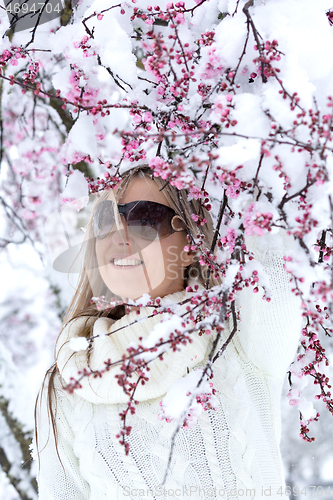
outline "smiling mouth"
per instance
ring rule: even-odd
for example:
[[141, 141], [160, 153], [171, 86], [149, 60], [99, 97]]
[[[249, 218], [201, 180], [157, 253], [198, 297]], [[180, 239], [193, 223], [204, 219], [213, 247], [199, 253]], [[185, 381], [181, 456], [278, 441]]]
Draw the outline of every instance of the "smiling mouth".
[[143, 264], [143, 261], [135, 259], [130, 259], [124, 258], [126, 259], [119, 259], [115, 258], [111, 260], [111, 262], [112, 264], [119, 267], [129, 267], [138, 266]]

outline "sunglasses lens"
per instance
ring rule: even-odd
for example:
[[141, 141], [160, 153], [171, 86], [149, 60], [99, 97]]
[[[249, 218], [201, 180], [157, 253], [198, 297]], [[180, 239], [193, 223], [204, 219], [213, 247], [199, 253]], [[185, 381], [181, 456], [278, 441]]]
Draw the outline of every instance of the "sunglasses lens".
[[170, 221], [175, 212], [169, 207], [156, 203], [147, 201], [133, 202], [133, 207], [129, 207], [127, 214], [127, 223], [131, 230], [133, 232], [143, 239], [154, 240], [157, 238], [162, 238], [166, 236], [170, 233]]
[[[147, 201], [137, 201], [123, 205], [119, 205], [119, 211], [125, 218], [127, 224], [131, 231], [141, 238], [151, 241], [168, 236], [174, 230], [182, 230], [169, 225], [173, 221], [180, 216], [176, 216], [174, 210], [167, 206], [158, 203]], [[115, 223], [114, 206], [111, 200], [106, 200], [99, 203], [94, 214], [94, 234], [96, 238], [101, 239], [107, 236], [111, 231]]]
[[94, 233], [95, 237], [101, 239], [105, 237], [109, 234], [113, 227], [115, 220], [114, 213], [113, 202], [109, 201], [110, 200], [106, 200], [99, 203], [96, 209], [94, 216]]

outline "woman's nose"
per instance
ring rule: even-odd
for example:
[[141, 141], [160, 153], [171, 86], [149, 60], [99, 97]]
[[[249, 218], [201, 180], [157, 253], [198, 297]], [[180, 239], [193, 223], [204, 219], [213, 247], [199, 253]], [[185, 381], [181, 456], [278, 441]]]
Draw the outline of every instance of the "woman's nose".
[[113, 230], [111, 233], [112, 240], [115, 246], [129, 246], [130, 244], [130, 238], [127, 224], [126, 223], [123, 216], [118, 217], [117, 225], [116, 223]]

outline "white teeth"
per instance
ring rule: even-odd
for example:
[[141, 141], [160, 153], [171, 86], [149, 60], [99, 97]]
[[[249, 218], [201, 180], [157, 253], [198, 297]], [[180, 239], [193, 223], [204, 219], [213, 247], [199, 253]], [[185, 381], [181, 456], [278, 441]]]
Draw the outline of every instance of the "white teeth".
[[134, 266], [142, 264], [143, 263], [139, 260], [129, 259], [114, 259], [113, 261], [114, 265], [119, 266]]

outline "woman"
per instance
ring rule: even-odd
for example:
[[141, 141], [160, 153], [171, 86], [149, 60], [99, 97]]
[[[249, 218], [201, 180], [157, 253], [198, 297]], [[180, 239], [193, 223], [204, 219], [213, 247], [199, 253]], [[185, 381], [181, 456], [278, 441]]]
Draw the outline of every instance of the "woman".
[[[76, 293], [69, 308], [56, 347], [56, 364], [49, 372], [37, 404], [38, 476], [40, 500], [80, 499], [95, 500], [145, 497], [149, 498], [190, 497], [195, 499], [285, 497], [282, 463], [279, 450], [281, 385], [287, 368], [295, 353], [300, 327], [299, 301], [290, 291], [289, 278], [283, 268], [282, 257], [288, 238], [281, 234], [279, 250], [267, 239], [265, 251], [260, 251], [257, 237], [248, 238], [247, 244], [270, 276], [271, 302], [262, 301], [263, 290], [256, 294], [249, 288], [242, 289], [236, 301], [240, 318], [236, 334], [224, 353], [213, 365], [214, 385], [219, 403], [217, 408], [202, 413], [197, 423], [188, 429], [181, 428], [172, 440], [178, 422], [161, 419], [161, 402], [171, 386], [198, 367], [205, 366], [216, 334], [206, 335], [194, 330], [188, 343], [150, 362], [149, 381], [135, 388], [135, 414], [127, 412], [126, 425], [132, 429], [124, 439], [120, 434], [129, 399], [129, 386], [122, 382], [121, 359], [129, 355], [128, 347], [140, 344], [168, 315], [155, 314], [156, 307], [132, 307], [129, 313], [122, 305], [101, 312], [90, 303], [91, 297], [104, 295], [108, 302], [114, 295], [132, 302], [148, 292], [152, 299], [161, 298], [160, 307], [181, 303], [178, 314], [184, 314], [191, 294], [185, 290], [187, 285], [199, 285], [199, 291], [204, 288], [207, 278], [194, 253], [187, 250], [187, 232], [194, 236], [199, 232], [190, 215], [204, 216], [208, 221], [200, 231], [205, 235], [204, 248], [210, 248], [213, 236], [213, 227], [209, 213], [195, 200], [189, 202], [187, 194], [154, 177], [147, 167], [141, 166], [126, 173], [115, 195], [106, 191], [96, 202], [86, 235], [85, 262]], [[71, 395], [63, 387], [79, 377], [78, 372], [88, 366], [90, 370], [101, 371], [109, 359], [113, 363], [101, 377], [81, 376], [80, 386]], [[78, 337], [90, 338], [88, 350], [74, 350], [72, 340]], [[219, 344], [221, 346], [234, 326], [232, 321], [226, 326]], [[219, 284], [215, 277], [209, 276], [209, 287]], [[127, 443], [127, 454], [120, 440]]]

